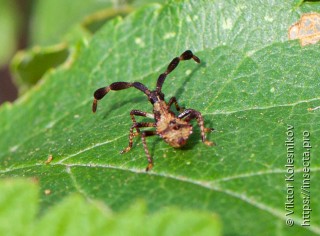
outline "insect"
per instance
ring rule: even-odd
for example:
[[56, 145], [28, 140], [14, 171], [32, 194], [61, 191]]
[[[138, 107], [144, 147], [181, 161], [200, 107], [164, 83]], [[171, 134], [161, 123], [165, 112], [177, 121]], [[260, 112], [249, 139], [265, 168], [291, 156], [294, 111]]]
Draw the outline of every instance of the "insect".
[[[129, 142], [128, 147], [121, 151], [121, 154], [129, 151], [133, 145], [133, 138], [138, 135], [141, 135], [143, 145], [148, 161], [146, 171], [152, 170], [153, 164], [153, 160], [148, 150], [146, 142], [146, 137], [158, 135], [171, 146], [175, 148], [179, 148], [185, 145], [191, 133], [193, 128], [189, 121], [195, 119], [200, 127], [202, 142], [209, 146], [213, 146], [215, 143], [206, 140], [205, 132], [210, 132], [214, 129], [204, 127], [204, 122], [201, 113], [193, 109], [185, 109], [179, 106], [175, 97], [171, 98], [168, 103], [164, 100], [165, 95], [162, 92], [162, 86], [166, 78], [178, 65], [180, 61], [193, 59], [195, 62], [200, 63], [200, 59], [189, 50], [187, 50], [178, 57], [175, 57], [168, 66], [165, 72], [161, 74], [158, 78], [155, 90], [151, 91], [144, 85], [139, 82], [114, 82], [108, 86], [97, 89], [94, 93], [94, 98], [91, 111], [96, 112], [98, 100], [100, 100], [111, 90], [121, 90], [133, 87], [143, 92], [147, 97], [153, 106], [153, 114], [138, 110], [131, 110], [130, 115], [133, 123], [130, 129], [129, 136]], [[154, 122], [137, 122], [135, 116], [140, 116], [154, 119]], [[176, 116], [171, 110], [171, 107], [174, 103], [176, 110], [180, 113]], [[142, 131], [139, 129], [153, 126], [156, 130], [150, 130]]]

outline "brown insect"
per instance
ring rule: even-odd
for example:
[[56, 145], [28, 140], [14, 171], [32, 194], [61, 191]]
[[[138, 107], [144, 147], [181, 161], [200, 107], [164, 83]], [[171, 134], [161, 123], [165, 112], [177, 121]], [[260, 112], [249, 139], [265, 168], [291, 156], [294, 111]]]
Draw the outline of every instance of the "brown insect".
[[[205, 132], [213, 131], [213, 129], [204, 127], [203, 117], [200, 112], [192, 109], [184, 109], [179, 106], [175, 97], [171, 98], [167, 104], [164, 99], [164, 95], [161, 90], [164, 82], [168, 74], [174, 70], [182, 60], [188, 60], [192, 59], [198, 63], [200, 63], [200, 59], [189, 50], [187, 50], [178, 57], [174, 58], [170, 63], [165, 72], [160, 75], [157, 81], [156, 90], [150, 91], [146, 86], [139, 82], [135, 82], [131, 83], [127, 82], [115, 82], [108, 86], [97, 89], [94, 93], [94, 98], [92, 107], [92, 111], [96, 112], [98, 100], [102, 99], [110, 90], [121, 90], [133, 87], [141, 91], [146, 95], [153, 106], [153, 113], [149, 113], [138, 110], [132, 110], [130, 114], [133, 124], [130, 129], [129, 138], [129, 146], [122, 151], [121, 154], [129, 151], [132, 147], [134, 137], [140, 134], [144, 148], [148, 161], [148, 165], [145, 171], [149, 171], [153, 166], [153, 160], [148, 150], [146, 143], [146, 137], [155, 135], [159, 135], [166, 142], [171, 146], [175, 148], [179, 148], [185, 145], [187, 140], [192, 132], [193, 127], [190, 123], [191, 119], [196, 119], [200, 128], [202, 141], [205, 145], [212, 146], [215, 144], [207, 140], [206, 141]], [[136, 122], [135, 116], [141, 116], [151, 118], [155, 120], [155, 122]], [[173, 103], [179, 113], [177, 117], [170, 109]], [[140, 128], [151, 127], [157, 128], [153, 131], [149, 130], [140, 132]]]

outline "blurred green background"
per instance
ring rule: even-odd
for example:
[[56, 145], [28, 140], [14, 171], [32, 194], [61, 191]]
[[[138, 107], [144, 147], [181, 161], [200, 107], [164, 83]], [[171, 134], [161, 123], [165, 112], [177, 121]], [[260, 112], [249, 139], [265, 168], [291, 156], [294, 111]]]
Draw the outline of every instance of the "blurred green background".
[[162, 3], [164, 0], [153, 1], [141, 0], [87, 0], [83, 1], [71, 0], [65, 1], [59, 0], [55, 1], [49, 0], [0, 0], [0, 28], [2, 32], [0, 35], [0, 104], [6, 101], [14, 101], [18, 95], [24, 92], [38, 81], [46, 71], [64, 63], [70, 53], [69, 43], [84, 38], [88, 39], [108, 20], [118, 16], [125, 16], [134, 9], [146, 4], [156, 2]]
[[12, 82], [11, 77], [9, 70], [9, 63], [13, 56], [16, 51], [24, 48], [28, 45], [30, 18], [31, 6], [34, 1], [30, 0], [29, 1], [21, 0], [0, 0], [0, 28], [2, 32], [0, 35], [0, 104], [6, 101], [12, 101], [16, 98], [17, 94], [17, 90]]

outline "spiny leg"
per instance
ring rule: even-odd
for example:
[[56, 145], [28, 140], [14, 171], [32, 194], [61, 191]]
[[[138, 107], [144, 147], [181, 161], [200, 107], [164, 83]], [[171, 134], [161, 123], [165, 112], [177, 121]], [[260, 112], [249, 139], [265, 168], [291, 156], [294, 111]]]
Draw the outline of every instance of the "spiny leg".
[[141, 134], [142, 141], [143, 145], [148, 161], [148, 166], [146, 167], [146, 171], [148, 171], [152, 169], [153, 165], [153, 160], [151, 156], [147, 147], [146, 141], [146, 137], [155, 135], [157, 134], [156, 131], [143, 131]]
[[127, 82], [114, 82], [108, 86], [97, 89], [94, 93], [94, 98], [92, 106], [92, 111], [95, 112], [96, 112], [98, 99], [99, 100], [100, 100], [111, 90], [116, 90], [114, 91], [126, 89], [132, 87], [138, 89], [144, 93], [148, 96], [150, 93], [150, 92], [147, 87], [146, 87], [142, 84], [138, 82], [129, 83]]
[[185, 111], [180, 114], [179, 114], [178, 118], [183, 119], [181, 118], [185, 118], [185, 121], [189, 122], [190, 120], [195, 119], [196, 119], [198, 124], [200, 128], [202, 140], [203, 143], [209, 146], [211, 146], [216, 145], [212, 142], [207, 140], [206, 141], [205, 132], [210, 132], [214, 130], [215, 129], [209, 128], [205, 128], [203, 118], [200, 112], [197, 111], [192, 109], [186, 109]]
[[181, 57], [177, 57], [172, 60], [168, 66], [166, 71], [160, 75], [157, 82], [157, 86], [156, 90], [159, 94], [161, 92], [162, 86], [165, 80], [167, 75], [173, 71], [178, 65], [180, 61], [184, 60], [188, 60], [192, 59], [198, 63], [200, 63], [200, 59], [191, 52], [193, 51], [188, 50], [186, 51], [179, 56]]
[[129, 134], [129, 142], [128, 147], [121, 151], [120, 153], [122, 154], [127, 152], [132, 148], [133, 142], [133, 137], [135, 137], [136, 136], [134, 132], [133, 131], [135, 128], [137, 131], [137, 133], [141, 133], [140, 132], [139, 128], [148, 127], [155, 127], [156, 125], [155, 123], [141, 122], [139, 123], [135, 123], [131, 126]]
[[[137, 123], [135, 119], [135, 116], [139, 116], [146, 117], [154, 119], [154, 114], [149, 113], [138, 110], [132, 110], [130, 113], [130, 114], [133, 124]], [[140, 133], [140, 129], [138, 128], [136, 128], [137, 133], [135, 134], [139, 134]]]
[[185, 108], [184, 107], [180, 107], [176, 99], [176, 97], [173, 97], [169, 100], [168, 105], [170, 108], [172, 104], [175, 104], [176, 110], [179, 112], [183, 112]]

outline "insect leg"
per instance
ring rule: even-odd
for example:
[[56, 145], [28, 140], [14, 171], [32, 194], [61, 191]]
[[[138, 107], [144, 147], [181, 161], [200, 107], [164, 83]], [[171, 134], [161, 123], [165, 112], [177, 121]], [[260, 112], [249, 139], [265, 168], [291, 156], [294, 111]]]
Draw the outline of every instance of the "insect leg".
[[[133, 124], [137, 123], [135, 119], [135, 116], [139, 116], [146, 117], [154, 119], [154, 115], [150, 113], [145, 112], [138, 110], [132, 110], [130, 113], [130, 114]], [[136, 128], [137, 132], [136, 134], [140, 133], [140, 129], [138, 128]]]
[[127, 152], [132, 148], [133, 142], [133, 137], [135, 137], [136, 136], [134, 132], [133, 131], [135, 128], [137, 131], [137, 133], [141, 133], [140, 132], [139, 128], [150, 127], [155, 127], [156, 125], [155, 123], [151, 123], [142, 122], [138, 123], [135, 123], [131, 126], [129, 134], [129, 142], [128, 147], [121, 151], [120, 153], [122, 154]]
[[198, 124], [200, 128], [202, 140], [203, 143], [209, 146], [211, 146], [216, 145], [212, 142], [207, 140], [206, 141], [205, 132], [210, 132], [214, 130], [215, 129], [209, 128], [205, 128], [203, 118], [200, 112], [197, 111], [192, 109], [186, 109], [186, 110], [179, 114], [178, 117], [179, 119], [185, 118], [185, 121], [189, 122], [190, 120], [195, 119], [196, 119]]
[[148, 166], [146, 167], [146, 171], [148, 171], [152, 169], [153, 165], [153, 160], [148, 150], [146, 142], [146, 137], [155, 135], [157, 134], [156, 131], [143, 131], [141, 134], [143, 144], [144, 148], [148, 161]]
[[116, 90], [114, 91], [126, 89], [132, 87], [133, 87], [141, 91], [147, 95], [147, 97], [150, 93], [150, 92], [147, 87], [145, 87], [142, 83], [136, 82], [131, 83], [125, 82], [114, 82], [108, 86], [97, 89], [94, 93], [94, 98], [92, 106], [92, 111], [95, 112], [96, 112], [98, 99], [99, 100], [100, 100], [111, 90]]
[[170, 108], [172, 104], [175, 104], [176, 109], [178, 112], [182, 112], [184, 109], [184, 107], [180, 107], [176, 99], [176, 97], [173, 97], [169, 100], [168, 105]]
[[174, 58], [170, 63], [167, 68], [167, 69], [164, 73], [160, 75], [157, 82], [157, 86], [156, 90], [159, 94], [161, 92], [162, 86], [165, 80], [167, 75], [175, 69], [178, 65], [180, 61], [184, 60], [188, 60], [192, 59], [198, 63], [200, 63], [200, 59], [191, 52], [193, 51], [187, 50], [178, 57]]

